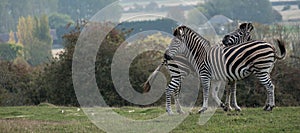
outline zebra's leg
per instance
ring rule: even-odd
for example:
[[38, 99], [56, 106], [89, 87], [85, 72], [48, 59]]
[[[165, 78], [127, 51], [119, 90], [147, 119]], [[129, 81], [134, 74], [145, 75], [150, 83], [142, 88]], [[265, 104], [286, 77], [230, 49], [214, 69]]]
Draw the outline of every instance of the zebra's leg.
[[171, 107], [171, 95], [172, 97], [171, 91], [171, 89], [168, 84], [168, 87], [166, 89], [166, 113], [167, 111], [168, 115], [172, 115], [173, 113]]
[[[226, 95], [225, 104], [224, 111], [231, 111], [232, 109], [232, 108], [230, 105], [231, 93], [230, 89], [231, 90], [227, 84], [226, 86], [228, 87], [225, 87], [226, 91]], [[228, 84], [230, 84], [229, 82]]]
[[167, 88], [166, 89], [166, 112], [170, 115], [175, 114], [172, 112], [171, 105], [171, 98], [174, 91], [175, 90], [177, 89], [180, 84], [180, 78], [176, 77], [177, 76], [172, 76], [171, 79], [170, 83], [169, 83]]
[[233, 81], [232, 85], [230, 89], [231, 97], [232, 95], [231, 102], [231, 103], [234, 107], [236, 111], [241, 111], [241, 108], [238, 106], [236, 98], [236, 81]]
[[266, 89], [267, 87], [268, 102], [267, 100], [268, 104], [267, 103], [265, 107], [264, 106], [264, 110], [268, 111], [272, 111], [272, 110], [275, 106], [275, 101], [274, 90], [275, 88], [273, 84], [271, 82], [269, 85], [265, 85]]
[[203, 89], [203, 103], [202, 107], [198, 112], [198, 113], [202, 113], [208, 109], [208, 99], [209, 95], [210, 83], [210, 79], [208, 78], [201, 78], [202, 85]]
[[257, 77], [262, 85], [266, 88], [267, 94], [267, 98], [266, 102], [267, 102], [264, 108], [265, 111], [272, 111], [273, 107], [275, 107], [275, 103], [274, 88], [275, 88], [270, 78], [269, 73], [265, 72], [260, 73], [256, 74]]
[[216, 104], [224, 109], [225, 105], [226, 104], [222, 103], [218, 96], [218, 90], [223, 90], [223, 87], [222, 89], [220, 88], [221, 86], [222, 81], [211, 81], [212, 95], [213, 99], [218, 103]]

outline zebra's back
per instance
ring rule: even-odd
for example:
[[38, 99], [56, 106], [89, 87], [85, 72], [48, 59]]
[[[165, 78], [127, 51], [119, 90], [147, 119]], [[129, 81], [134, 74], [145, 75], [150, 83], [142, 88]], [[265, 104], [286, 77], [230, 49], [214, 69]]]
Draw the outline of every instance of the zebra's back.
[[252, 41], [244, 43], [238, 45], [227, 47], [214, 47], [210, 49], [207, 59], [211, 70], [210, 69], [212, 79], [229, 81], [233, 81], [240, 80], [248, 76], [253, 73], [258, 73], [269, 72], [275, 60], [274, 46], [269, 43], [262, 41]]

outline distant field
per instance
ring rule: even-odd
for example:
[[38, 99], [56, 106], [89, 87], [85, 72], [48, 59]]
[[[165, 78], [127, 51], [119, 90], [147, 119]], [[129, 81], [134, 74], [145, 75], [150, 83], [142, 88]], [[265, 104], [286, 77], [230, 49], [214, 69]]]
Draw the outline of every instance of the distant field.
[[[194, 113], [188, 116], [187, 119], [171, 132], [177, 133], [184, 132], [300, 132], [300, 107], [277, 107], [271, 112], [266, 112], [259, 108], [243, 108], [243, 112], [239, 113], [234, 112], [226, 113], [219, 109], [217, 111], [211, 119], [203, 126], [198, 125], [199, 115]], [[0, 132], [10, 133], [17, 132], [89, 132], [103, 132], [94, 125], [92, 123], [84, 114], [81, 110], [75, 107], [63, 107], [44, 104], [46, 105], [40, 106], [5, 107], [0, 107]], [[135, 119], [146, 119], [164, 113], [164, 108], [162, 107], [141, 108], [133, 107], [123, 107], [114, 109], [118, 114]]]

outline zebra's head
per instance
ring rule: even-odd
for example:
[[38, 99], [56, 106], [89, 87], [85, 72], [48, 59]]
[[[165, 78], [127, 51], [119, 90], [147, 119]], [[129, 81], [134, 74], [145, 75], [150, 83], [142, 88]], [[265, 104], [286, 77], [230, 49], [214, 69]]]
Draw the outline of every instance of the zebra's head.
[[183, 49], [184, 45], [183, 44], [183, 39], [182, 41], [184, 34], [184, 28], [187, 26], [179, 26], [174, 30], [173, 35], [174, 37], [172, 39], [170, 44], [165, 52], [164, 57], [167, 60], [173, 60], [173, 57], [181, 50], [179, 49]]
[[[174, 56], [178, 55], [176, 54], [181, 54], [185, 56], [190, 56], [190, 54], [195, 54], [189, 51], [196, 51], [193, 49], [197, 48], [198, 50], [201, 49], [205, 49], [206, 47], [210, 47], [210, 43], [203, 37], [192, 29], [186, 26], [182, 25], [180, 26], [179, 26], [174, 30], [173, 35], [174, 36], [171, 42], [171, 43], [166, 51], [164, 56], [166, 60], [172, 60]], [[198, 45], [196, 48], [195, 45]]]
[[181, 41], [176, 37], [173, 37], [169, 46], [165, 52], [164, 56], [165, 60], [173, 60], [173, 58], [177, 53], [182, 46], [183, 46]]
[[235, 30], [235, 31], [228, 34], [224, 36], [223, 41], [222, 39], [222, 43], [226, 46], [234, 45], [249, 41], [251, 40], [251, 32], [254, 28], [252, 24], [253, 23], [242, 23], [239, 27], [239, 29]]

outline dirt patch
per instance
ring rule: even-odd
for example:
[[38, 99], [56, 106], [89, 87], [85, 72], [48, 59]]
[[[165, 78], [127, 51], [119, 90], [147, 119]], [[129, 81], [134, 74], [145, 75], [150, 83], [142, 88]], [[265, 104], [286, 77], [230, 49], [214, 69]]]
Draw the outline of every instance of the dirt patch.
[[19, 119], [0, 119], [0, 131], [7, 132], [19, 132], [17, 131], [27, 132], [44, 131], [42, 130], [48, 127], [54, 127], [60, 125], [66, 125], [73, 124], [76, 122], [65, 122], [47, 121], [37, 120]]

